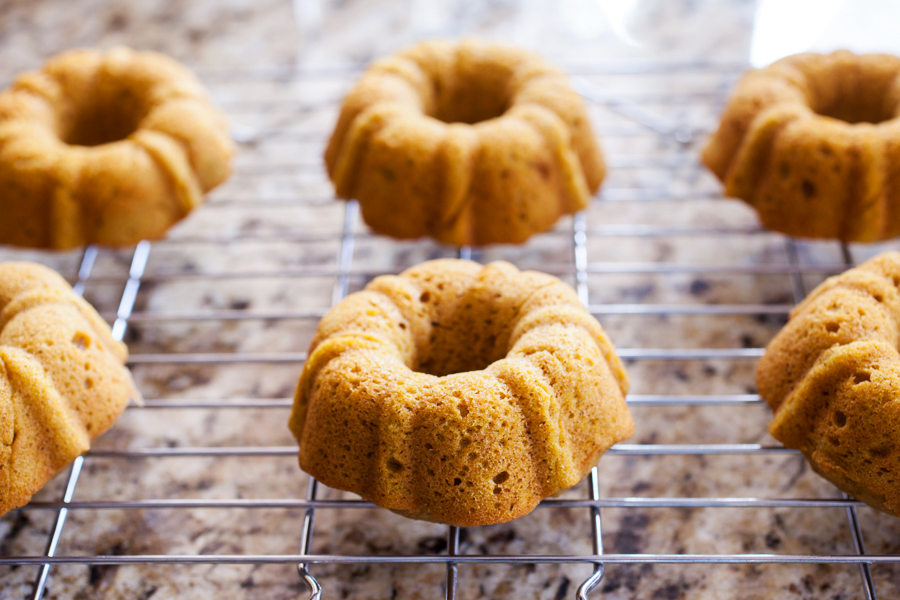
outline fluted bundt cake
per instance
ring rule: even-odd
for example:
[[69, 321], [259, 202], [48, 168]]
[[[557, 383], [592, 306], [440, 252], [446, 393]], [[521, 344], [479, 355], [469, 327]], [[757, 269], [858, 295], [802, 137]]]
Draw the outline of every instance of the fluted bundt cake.
[[704, 162], [724, 183], [727, 194], [753, 204], [766, 227], [796, 236], [869, 242], [900, 236], [900, 96], [900, 58], [882, 54], [855, 55], [845, 50], [826, 55], [807, 53], [784, 58], [766, 68], [748, 73], [734, 91], [717, 130], [703, 154]]
[[450, 244], [522, 243], [532, 235], [550, 229], [560, 216], [583, 209], [604, 178], [605, 165], [580, 97], [569, 87], [566, 76], [532, 53], [518, 49], [469, 41], [461, 43], [428, 42], [372, 64], [347, 96], [325, 154], [326, 165], [338, 197], [358, 199], [365, 222], [377, 232], [400, 238], [415, 238], [428, 235]]
[[815, 471], [849, 494], [883, 511], [900, 516], [900, 401], [900, 355], [897, 348], [900, 343], [900, 253], [892, 252], [881, 255], [841, 275], [830, 278], [818, 287], [792, 312], [788, 323], [769, 345], [758, 367], [757, 381], [760, 394], [775, 412], [770, 432], [786, 446], [802, 451]]
[[468, 526], [506, 522], [530, 512], [541, 499], [578, 483], [609, 447], [633, 434], [634, 424], [624, 401], [629, 380], [601, 325], [583, 308], [572, 289], [552, 276], [530, 271], [520, 272], [509, 263], [497, 262], [484, 266], [468, 261], [443, 259], [427, 262], [394, 276], [380, 276], [333, 308], [319, 324], [298, 386], [289, 425], [300, 444], [299, 466], [328, 486], [357, 493], [376, 504], [415, 518]]
[[211, 105], [198, 79], [175, 61], [157, 53], [118, 48], [109, 51], [73, 50], [50, 59], [40, 71], [22, 74], [0, 98], [0, 242], [23, 246], [65, 249], [89, 243], [124, 245], [161, 237], [165, 231], [203, 201], [203, 193], [223, 182], [230, 173], [230, 160], [233, 150], [223, 115]]
[[135, 392], [130, 375], [124, 365], [128, 354], [125, 345], [113, 339], [108, 326], [87, 302], [75, 294], [62, 277], [48, 268], [32, 263], [0, 263], [0, 426], [0, 514], [23, 505], [56, 473], [89, 448], [90, 441], [107, 430], [119, 416]]

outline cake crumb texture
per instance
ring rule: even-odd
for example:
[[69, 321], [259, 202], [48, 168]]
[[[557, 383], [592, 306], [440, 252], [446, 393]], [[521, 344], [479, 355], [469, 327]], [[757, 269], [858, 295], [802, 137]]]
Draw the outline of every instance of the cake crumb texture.
[[135, 393], [130, 375], [124, 365], [128, 355], [125, 345], [113, 339], [108, 326], [87, 302], [75, 294], [62, 277], [50, 269], [33, 263], [0, 263], [0, 514], [27, 503], [33, 494], [61, 469], [89, 448], [91, 440], [111, 427]]
[[788, 323], [769, 345], [758, 367], [757, 380], [761, 395], [775, 412], [769, 431], [786, 446], [801, 450], [816, 471], [847, 493], [883, 511], [900, 517], [900, 402], [900, 356], [897, 351], [900, 340], [900, 253], [890, 252], [871, 259], [859, 267], [826, 280], [795, 308]]
[[323, 318], [313, 340], [296, 395], [289, 426], [300, 443], [300, 466], [328, 486], [357, 493], [376, 504], [416, 518], [467, 526], [506, 522], [530, 512], [541, 499], [570, 487], [582, 479], [609, 447], [633, 434], [634, 424], [624, 401], [629, 379], [602, 328], [580, 303], [574, 291], [554, 277], [497, 262], [484, 266], [468, 261], [445, 259], [426, 262], [397, 276], [379, 276], [363, 290], [349, 296]]

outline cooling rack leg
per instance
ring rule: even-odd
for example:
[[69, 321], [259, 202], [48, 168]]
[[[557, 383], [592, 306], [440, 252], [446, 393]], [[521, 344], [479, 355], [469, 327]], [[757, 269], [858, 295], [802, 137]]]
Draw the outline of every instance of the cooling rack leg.
[[[847, 515], [851, 528], [855, 550], [858, 555], [866, 555], [865, 547], [861, 529], [859, 524], [857, 512], [855, 506], [848, 506], [846, 509]], [[870, 565], [863, 562], [860, 566], [860, 572], [867, 600], [877, 600], [877, 595], [875, 589], [874, 582], [872, 578]], [[848, 494], [842, 493], [844, 500], [849, 498]]]
[[[865, 554], [864, 542], [855, 506], [848, 506], [846, 511], [856, 552], [859, 556]], [[862, 562], [859, 566], [864, 590], [867, 600], [877, 600], [874, 582], [872, 578], [870, 565]], [[791, 281], [795, 303], [799, 303], [804, 299], [806, 292], [799, 269], [791, 272]], [[799, 258], [796, 246], [796, 241], [789, 236], [786, 240], [786, 250], [789, 263], [793, 266], [799, 267]], [[851, 250], [846, 243], [841, 243], [841, 252], [845, 266], [851, 269], [854, 265]], [[848, 495], [842, 492], [842, 498], [849, 499]]]
[[348, 294], [349, 286], [349, 272], [352, 264], [354, 249], [354, 234], [359, 212], [358, 201], [350, 200], [346, 203], [341, 243], [338, 259], [338, 272], [333, 290], [332, 306], [337, 304]]
[[[311, 541], [314, 523], [314, 508], [308, 508], [305, 513], [301, 535], [299, 554], [304, 555], [308, 553]], [[322, 595], [322, 589], [318, 582], [308, 571], [306, 563], [301, 563], [297, 565], [299, 575], [310, 591], [310, 595], [307, 600], [320, 600]], [[307, 493], [307, 501], [313, 501], [316, 499], [318, 484], [316, 479], [310, 477]]]
[[577, 591], [576, 596], [577, 600], [589, 600], [589, 593], [597, 587], [602, 580], [604, 575], [604, 567], [602, 563], [598, 563], [595, 567], [593, 574], [580, 585]]
[[459, 246], [457, 253], [458, 258], [464, 260], [469, 260], [477, 262], [480, 262], [481, 258], [481, 251], [478, 247], [474, 248], [470, 246]]
[[[576, 597], [579, 600], [589, 600], [588, 594], [599, 585], [604, 576], [605, 568], [603, 563], [596, 563], [592, 575], [581, 584], [577, 590]], [[602, 556], [603, 552], [602, 531], [600, 512], [599, 508], [595, 506], [590, 508], [591, 521], [593, 553], [598, 556]], [[589, 497], [593, 500], [599, 500], [600, 496], [599, 489], [598, 472], [597, 467], [593, 467], [588, 477]]]
[[[336, 305], [348, 294], [349, 286], [349, 275], [352, 264], [354, 249], [354, 235], [359, 212], [359, 204], [354, 200], [349, 200], [346, 204], [342, 232], [341, 243], [338, 256], [338, 270], [333, 289], [332, 300], [332, 306]], [[305, 511], [301, 535], [299, 554], [304, 555], [308, 553], [313, 533], [315, 509], [310, 508]], [[322, 593], [322, 588], [315, 578], [310, 574], [306, 563], [299, 563], [297, 567], [299, 576], [311, 592], [307, 600], [320, 600]], [[310, 477], [307, 493], [307, 500], [312, 501], [316, 499], [318, 483], [315, 478]]]
[[[457, 596], [458, 578], [458, 565], [454, 562], [447, 562], [446, 575], [445, 600], [456, 600]], [[454, 556], [458, 555], [460, 530], [457, 526], [448, 526], [448, 555]], [[457, 252], [458, 258], [464, 260], [478, 260], [478, 251], [469, 246], [460, 246]]]
[[851, 267], [855, 266], [855, 262], [852, 255], [852, 252], [848, 244], [844, 243], [841, 243], [841, 251], [843, 260], [845, 265]]
[[73, 286], [73, 291], [78, 295], [83, 296], [86, 280], [89, 278], [98, 253], [95, 246], [89, 246], [85, 248], [78, 274], [78, 280]]
[[[587, 273], [588, 258], [587, 247], [586, 218], [582, 211], [573, 216], [573, 253], [575, 268], [576, 290], [579, 298], [585, 307], [589, 307], [589, 293]], [[599, 507], [593, 506], [590, 511], [593, 553], [598, 556], [603, 555], [602, 530]], [[579, 586], [576, 596], [579, 600], [588, 600], [588, 595], [601, 581], [604, 575], [604, 565], [596, 562], [593, 574]], [[596, 501], [600, 498], [597, 466], [591, 469], [588, 479], [589, 498]]]
[[310, 593], [308, 600], [320, 600], [322, 596], [322, 589], [318, 582], [307, 570], [303, 564], [298, 565], [298, 571], [301, 579], [309, 589]]
[[[863, 536], [859, 522], [856, 508], [852, 506], [847, 506], [846, 511], [851, 530], [855, 550], [858, 555], [864, 555], [866, 554]], [[859, 565], [860, 569], [860, 574], [867, 600], [877, 600], [877, 596], [871, 572], [871, 568], [869, 564], [863, 563]], [[854, 267], [854, 262], [850, 248], [846, 243], [841, 243], [841, 250], [844, 263], [849, 268]], [[846, 499], [850, 498], [847, 494], [842, 492], [842, 497]]]
[[575, 274], [576, 290], [579, 298], [586, 308], [589, 306], [587, 271], [588, 258], [586, 244], [587, 240], [586, 227], [586, 220], [583, 213], [579, 212], [573, 216], [573, 249], [575, 268]]
[[[135, 302], [140, 284], [149, 256], [151, 246], [149, 242], [140, 241], [135, 248], [129, 271], [129, 277], [120, 300], [117, 316], [112, 332], [113, 339], [122, 340]], [[72, 289], [79, 295], [83, 295], [85, 284], [90, 275], [98, 253], [96, 247], [88, 246], [84, 251], [78, 275], [78, 281]], [[60, 508], [44, 554], [49, 557], [54, 556], [65, 525], [68, 513], [68, 508]], [[84, 461], [83, 457], [79, 456], [73, 462], [66, 485], [63, 502], [68, 504], [72, 501]], [[46, 587], [51, 565], [43, 564], [33, 589], [31, 600], [41, 600]]]
[[[447, 562], [446, 575], [445, 600], [456, 600], [458, 583], [458, 565], [454, 562]], [[448, 554], [455, 557], [458, 553], [460, 529], [455, 526], [448, 526]], [[477, 260], [477, 251], [474, 251], [471, 246], [459, 246], [457, 253], [459, 259], [466, 260]]]
[[806, 293], [799, 267], [799, 259], [795, 239], [788, 236], [785, 240], [785, 249], [789, 264], [798, 268], [790, 272], [790, 280], [795, 304], [799, 304], [805, 297]]
[[[68, 508], [61, 508], [57, 514], [56, 521], [44, 554], [49, 557], [54, 556], [66, 521], [68, 512]], [[63, 503], [71, 503], [83, 465], [84, 457], [78, 456], [71, 466], [63, 499]], [[33, 589], [31, 600], [40, 600], [45, 590], [50, 569], [50, 564], [43, 564], [41, 568]]]
[[[83, 296], [86, 280], [90, 277], [97, 255], [97, 250], [95, 246], [86, 246], [78, 272], [78, 280], [73, 287], [73, 291], [77, 294]], [[45, 551], [45, 556], [54, 556], [67, 518], [68, 509], [63, 508], [58, 511], [53, 530], [47, 544]], [[70, 470], [63, 498], [63, 503], [71, 503], [83, 464], [83, 458], [79, 456], [75, 459]], [[38, 576], [33, 587], [32, 600], [40, 600], [45, 590], [50, 570], [50, 565], [46, 564], [41, 566]]]
[[[458, 570], [457, 562], [448, 562], [446, 576], [446, 587], [445, 600], [456, 600], [457, 596]], [[455, 526], [448, 526], [448, 556], [458, 556], [459, 544], [460, 529]]]

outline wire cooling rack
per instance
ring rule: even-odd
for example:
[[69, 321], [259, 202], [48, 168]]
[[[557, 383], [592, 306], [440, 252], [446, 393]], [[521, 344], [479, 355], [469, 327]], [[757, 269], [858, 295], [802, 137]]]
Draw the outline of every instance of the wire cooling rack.
[[[209, 86], [235, 120], [241, 151], [234, 179], [165, 240], [123, 252], [91, 247], [78, 256], [3, 250], [4, 258], [33, 258], [60, 268], [112, 323], [115, 336], [131, 345], [130, 365], [147, 399], [144, 408], [130, 407], [122, 422], [27, 507], [10, 513], [0, 563], [10, 597], [25, 587], [33, 600], [51, 596], [55, 585], [133, 592], [128, 580], [107, 577], [115, 566], [137, 568], [145, 599], [161, 590], [188, 592], [167, 582], [177, 568], [296, 565], [302, 582], [286, 582], [295, 597], [359, 597], [378, 571], [395, 579], [412, 578], [409, 565], [440, 569], [437, 587], [409, 597], [446, 597], [490, 596], [503, 597], [501, 587], [483, 587], [492, 578], [529, 583], [532, 566], [547, 567], [549, 591], [534, 589], [534, 597], [728, 597], [739, 586], [744, 597], [774, 597], [778, 590], [813, 597], [875, 597], [879, 585], [885, 598], [896, 592], [897, 525], [805, 472], [802, 459], [765, 436], [766, 410], [753, 388], [752, 372], [764, 346], [812, 285], [881, 249], [798, 241], [762, 230], [743, 204], [723, 201], [719, 187], [698, 163], [697, 153], [742, 65], [714, 63], [610, 62], [573, 70], [573, 82], [587, 101], [610, 166], [609, 178], [589, 209], [521, 247], [449, 248], [428, 241], [398, 242], [369, 234], [355, 204], [333, 201], [319, 157], [341, 97], [360, 73], [359, 68], [204, 73]], [[283, 422], [312, 331], [326, 309], [374, 277], [441, 255], [485, 261], [500, 258], [555, 274], [572, 284], [591, 312], [605, 324], [632, 374], [635, 392], [627, 398], [639, 424], [636, 439], [613, 447], [583, 485], [542, 503], [535, 515], [561, 519], [473, 530], [445, 527], [427, 543], [380, 546], [366, 537], [368, 552], [349, 551], [329, 537], [349, 527], [378, 528], [399, 540], [419, 526], [306, 479], [293, 462], [296, 450], [282, 428], [270, 434], [252, 435], [253, 423]], [[294, 548], [264, 552], [227, 544], [176, 545], [180, 526], [205, 525], [204, 535], [242, 536], [236, 523], [216, 515], [239, 510], [248, 523], [267, 511], [287, 515], [285, 520], [265, 520], [257, 534], [285, 538]], [[200, 469], [188, 472], [182, 487], [145, 485], [139, 475], [151, 459], [166, 482], [191, 458], [213, 471], [217, 461], [239, 461], [231, 476], [254, 479], [253, 471], [279, 463], [249, 494]], [[561, 545], [543, 539], [547, 524], [568, 522]], [[239, 431], [224, 439], [202, 427], [203, 421], [235, 425]], [[259, 584], [250, 571], [227, 595], [248, 594]], [[724, 425], [744, 417], [752, 409], [755, 434]], [[759, 487], [724, 483], [731, 472], [770, 486]], [[867, 553], [864, 534], [878, 538], [880, 553]], [[110, 547], [104, 525], [126, 532]], [[738, 343], [728, 334], [735, 326], [751, 330]], [[668, 477], [683, 472], [681, 480], [705, 483], [691, 488]], [[689, 525], [690, 537], [669, 526], [675, 522]], [[305, 495], [284, 493], [304, 481]], [[765, 530], [774, 513], [780, 534]], [[782, 477], [785, 465], [797, 467], [799, 475]], [[773, 588], [754, 587], [761, 576]], [[29, 532], [33, 545], [15, 540]], [[163, 544], [141, 546], [149, 536]], [[714, 440], [719, 425], [727, 439]]]

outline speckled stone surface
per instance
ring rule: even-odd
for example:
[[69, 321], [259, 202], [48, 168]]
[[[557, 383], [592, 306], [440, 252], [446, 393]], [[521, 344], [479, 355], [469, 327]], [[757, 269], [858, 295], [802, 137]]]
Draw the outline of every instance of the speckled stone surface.
[[[476, 35], [532, 47], [617, 101], [589, 107], [611, 167], [600, 197], [586, 210], [588, 263], [593, 267], [587, 281], [591, 305], [781, 305], [794, 303], [792, 280], [782, 272], [748, 274], [739, 269], [788, 263], [784, 237], [758, 230], [755, 214], [742, 203], [720, 199], [718, 182], [698, 165], [697, 152], [748, 55], [754, 8], [753, 2], [641, 0], [624, 26], [632, 40], [624, 42], [594, 2], [403, 0], [320, 2], [276, 0], [160, 0], [139, 3], [47, 0], [0, 3], [0, 80], [69, 47], [125, 44], [168, 53], [196, 69], [243, 137], [234, 177], [163, 241], [154, 244], [126, 338], [133, 355], [169, 354], [171, 363], [134, 365], [135, 378], [151, 407], [131, 408], [95, 448], [122, 451], [158, 448], [292, 446], [285, 419], [301, 364], [184, 364], [173, 354], [303, 352], [334, 294], [346, 205], [334, 200], [319, 158], [343, 95], [366, 61], [426, 37]], [[844, 508], [611, 508], [601, 511], [606, 553], [854, 553]], [[304, 511], [283, 508], [71, 510], [59, 554], [296, 554]], [[162, 499], [304, 499], [308, 483], [292, 455], [274, 456], [163, 458], [89, 457], [76, 490], [75, 501]], [[600, 462], [600, 490], [603, 497], [707, 497], [838, 498], [838, 493], [794, 454], [715, 456], [608, 456]], [[862, 599], [858, 567], [836, 565], [645, 565], [610, 565], [592, 598], [665, 600], [739, 598]], [[155, 598], [306, 599], [293, 565], [154, 565], [122, 566], [54, 566], [46, 599]], [[760, 348], [784, 323], [784, 313], [706, 315], [606, 314], [598, 316], [618, 348]], [[412, 521], [376, 508], [330, 508], [317, 510], [311, 552], [345, 555], [446, 554], [446, 527]], [[634, 406], [637, 433], [629, 443], [776, 443], [767, 433], [769, 410], [759, 403], [740, 406]], [[590, 554], [589, 510], [543, 506], [516, 522], [461, 531], [461, 554]], [[755, 359], [628, 360], [634, 394], [754, 394]], [[576, 564], [460, 565], [458, 598], [572, 598], [592, 568]], [[444, 566], [312, 565], [328, 599], [443, 598]], [[360, 289], [372, 276], [458, 252], [426, 240], [403, 243], [373, 235], [356, 223], [349, 290]], [[574, 284], [572, 219], [563, 219], [554, 230], [519, 246], [483, 248], [479, 260], [506, 259], [523, 268], [543, 268]], [[31, 506], [0, 517], [0, 557], [42, 554], [55, 512]], [[84, 293], [111, 320], [115, 315], [133, 251], [103, 249]], [[868, 552], [900, 553], [900, 521], [864, 507], [858, 511]], [[26, 251], [3, 247], [0, 259], [36, 259], [75, 279], [82, 254]], [[26, 598], [38, 569], [33, 567], [0, 567], [0, 598]], [[166, 408], [167, 400], [276, 399], [270, 408]], [[803, 265], [841, 265], [837, 244], [799, 242], [798, 256]], [[900, 566], [873, 567], [879, 598], [900, 597]], [[617, 272], [617, 264], [722, 266], [709, 272]], [[695, 141], [684, 146], [647, 128], [647, 121], [692, 127]], [[38, 502], [58, 501], [66, 477], [58, 477], [34, 498]], [[851, 248], [857, 261], [898, 243]], [[813, 272], [801, 278], [807, 292], [828, 273]], [[347, 494], [324, 488], [320, 499], [350, 498]], [[584, 484], [564, 493], [563, 498], [585, 498]], [[623, 98], [645, 110], [634, 121]], [[682, 235], [677, 228], [701, 228], [709, 233]], [[641, 227], [672, 228], [637, 236]]]

